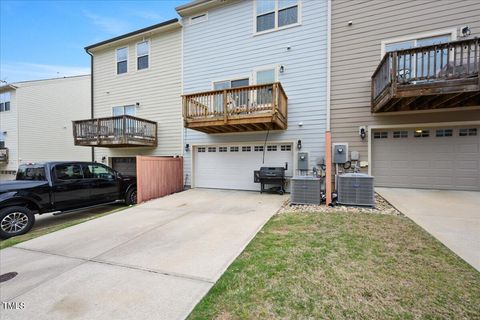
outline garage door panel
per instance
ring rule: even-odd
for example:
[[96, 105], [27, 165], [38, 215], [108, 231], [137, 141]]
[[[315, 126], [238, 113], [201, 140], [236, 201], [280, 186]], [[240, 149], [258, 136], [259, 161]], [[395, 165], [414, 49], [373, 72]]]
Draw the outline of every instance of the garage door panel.
[[[428, 128], [430, 135], [426, 137], [414, 137], [414, 129], [402, 129], [380, 130], [378, 131], [388, 131], [388, 138], [372, 139], [372, 173], [375, 177], [376, 186], [425, 188], [440, 189], [473, 190], [480, 191], [480, 139], [478, 135], [465, 136], [460, 134], [460, 128], [453, 128], [453, 136], [437, 136], [436, 128]], [[393, 138], [393, 131], [409, 131], [408, 138]], [[476, 126], [478, 133], [480, 128]]]
[[[254, 182], [254, 171], [259, 169], [262, 166], [268, 166], [283, 167], [288, 163], [287, 177], [293, 175], [293, 146], [290, 144], [282, 144], [270, 143], [266, 146], [272, 146], [271, 150], [265, 150], [265, 158], [262, 150], [255, 151], [255, 145], [250, 144], [241, 144], [230, 146], [215, 146], [215, 152], [209, 152], [209, 146], [194, 147], [194, 187], [247, 190], [260, 190], [260, 184]], [[220, 147], [227, 152], [219, 152]], [[258, 147], [263, 148], [263, 146], [256, 145]], [[210, 146], [212, 151], [214, 146]]]

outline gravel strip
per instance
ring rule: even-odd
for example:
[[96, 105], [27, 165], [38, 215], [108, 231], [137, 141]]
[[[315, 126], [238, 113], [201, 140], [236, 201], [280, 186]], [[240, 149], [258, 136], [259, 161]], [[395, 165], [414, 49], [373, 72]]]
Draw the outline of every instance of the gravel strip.
[[353, 206], [337, 205], [333, 207], [327, 206], [323, 204], [321, 205], [292, 205], [288, 199], [283, 206], [278, 212], [277, 214], [288, 213], [313, 213], [317, 212], [328, 213], [340, 212], [355, 213], [370, 213], [392, 215], [402, 216], [403, 214], [395, 208], [382, 197], [378, 194], [375, 195], [376, 204], [374, 208]]

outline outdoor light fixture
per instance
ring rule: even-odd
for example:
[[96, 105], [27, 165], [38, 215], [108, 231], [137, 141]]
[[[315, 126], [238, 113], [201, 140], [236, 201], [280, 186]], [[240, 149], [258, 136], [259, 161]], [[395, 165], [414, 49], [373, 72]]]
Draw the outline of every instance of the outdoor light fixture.
[[366, 136], [366, 131], [365, 127], [360, 127], [359, 132], [361, 139], [364, 140]]
[[466, 26], [462, 28], [461, 31], [463, 37], [467, 37], [471, 35], [471, 30], [469, 26]]
[[185, 145], [185, 150], [187, 153], [190, 149], [190, 147], [188, 143]]
[[297, 148], [299, 151], [302, 147], [302, 141], [300, 140], [298, 140], [297, 144]]
[[281, 64], [279, 71], [280, 73], [284, 73], [285, 71], [285, 67], [282, 65]]
[[106, 162], [106, 156], [103, 156], [101, 160], [103, 164], [104, 163]]
[[138, 102], [136, 102], [136, 107], [139, 108], [140, 107], [140, 103]]

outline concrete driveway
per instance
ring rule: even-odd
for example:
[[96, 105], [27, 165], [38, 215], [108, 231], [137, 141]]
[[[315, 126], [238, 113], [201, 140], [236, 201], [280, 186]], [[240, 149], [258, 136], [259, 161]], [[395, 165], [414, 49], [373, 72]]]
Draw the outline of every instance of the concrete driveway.
[[0, 273], [19, 272], [16, 277], [0, 284], [1, 301], [24, 303], [24, 307], [17, 310], [7, 310], [4, 303], [1, 307], [2, 319], [184, 319], [260, 229], [281, 206], [287, 197], [249, 192], [194, 189], [145, 203], [132, 208], [49, 234], [0, 251]]
[[431, 190], [388, 188], [376, 188], [376, 192], [378, 193], [404, 214], [410, 218], [440, 241], [459, 256], [475, 268], [480, 271], [480, 192]]

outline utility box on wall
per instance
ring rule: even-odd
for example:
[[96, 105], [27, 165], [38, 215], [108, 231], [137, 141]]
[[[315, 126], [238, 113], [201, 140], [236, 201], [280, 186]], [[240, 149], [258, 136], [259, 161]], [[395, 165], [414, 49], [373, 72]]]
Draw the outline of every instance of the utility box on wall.
[[343, 164], [347, 162], [348, 160], [348, 144], [346, 143], [335, 143], [331, 145], [333, 149], [332, 152], [332, 158], [333, 163], [339, 164]]
[[298, 170], [304, 171], [308, 171], [308, 162], [309, 164], [308, 157], [308, 153], [306, 152], [299, 152], [297, 161], [298, 165], [297, 166]]

